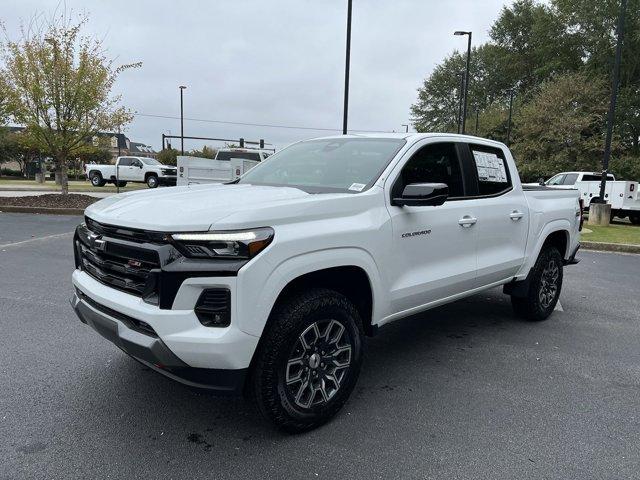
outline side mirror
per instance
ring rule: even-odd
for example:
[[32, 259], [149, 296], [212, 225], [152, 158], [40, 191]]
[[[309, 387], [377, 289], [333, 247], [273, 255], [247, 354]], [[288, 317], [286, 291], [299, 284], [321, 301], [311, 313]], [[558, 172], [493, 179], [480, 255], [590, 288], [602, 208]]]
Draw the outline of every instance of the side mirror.
[[543, 177], [540, 177], [538, 180], [539, 185], [543, 186], [545, 185], [545, 181]]
[[405, 186], [401, 196], [392, 199], [392, 205], [399, 206], [435, 206], [442, 205], [446, 200], [449, 194], [447, 185], [442, 183], [413, 183]]

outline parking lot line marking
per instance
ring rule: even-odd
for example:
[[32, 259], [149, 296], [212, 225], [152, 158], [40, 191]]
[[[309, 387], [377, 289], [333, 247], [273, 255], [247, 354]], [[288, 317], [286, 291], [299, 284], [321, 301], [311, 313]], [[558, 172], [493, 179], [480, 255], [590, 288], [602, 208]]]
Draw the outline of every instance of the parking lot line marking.
[[564, 312], [564, 310], [560, 302], [561, 301], [558, 301], [554, 309], [554, 311], [559, 311]]
[[60, 234], [49, 235], [44, 237], [39, 237], [8, 244], [0, 244], [0, 249], [4, 249], [4, 248], [22, 245], [34, 242], [43, 241], [51, 239], [56, 238], [73, 235], [75, 233], [73, 232], [67, 232]]

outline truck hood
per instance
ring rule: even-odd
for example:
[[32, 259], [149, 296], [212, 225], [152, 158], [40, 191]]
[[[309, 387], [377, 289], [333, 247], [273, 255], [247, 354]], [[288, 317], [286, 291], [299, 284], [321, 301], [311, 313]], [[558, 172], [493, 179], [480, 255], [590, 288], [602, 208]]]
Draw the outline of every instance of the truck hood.
[[[281, 217], [287, 217], [293, 206], [312, 201], [321, 195], [312, 195], [296, 188], [244, 185], [227, 185], [214, 184], [183, 187], [161, 188], [152, 190], [138, 191], [108, 197], [93, 204], [86, 209], [85, 214], [93, 220], [103, 223], [126, 227], [168, 232], [193, 231], [205, 231], [223, 225], [225, 229], [265, 226]], [[344, 196], [350, 194], [329, 194]]]

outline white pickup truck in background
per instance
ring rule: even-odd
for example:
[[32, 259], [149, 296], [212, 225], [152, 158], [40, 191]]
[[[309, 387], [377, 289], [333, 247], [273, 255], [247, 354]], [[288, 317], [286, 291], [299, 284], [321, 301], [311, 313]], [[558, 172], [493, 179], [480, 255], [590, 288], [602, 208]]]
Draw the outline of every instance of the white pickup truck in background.
[[108, 183], [118, 184], [120, 187], [124, 187], [129, 182], [146, 183], [149, 188], [155, 188], [160, 185], [171, 186], [176, 185], [176, 178], [177, 168], [173, 166], [167, 166], [152, 158], [144, 157], [122, 156], [117, 158], [115, 165], [84, 164], [84, 169], [88, 179], [89, 179], [94, 187], [101, 187]]
[[187, 156], [177, 156], [177, 163], [178, 170], [177, 185], [179, 186], [214, 183], [225, 183], [236, 179], [268, 157], [272, 152], [261, 149], [237, 148], [224, 148], [217, 151], [215, 159]]
[[[630, 222], [634, 224], [640, 224], [640, 195], [638, 191], [639, 183], [635, 181], [617, 181], [612, 174], [608, 174], [605, 190], [605, 201], [611, 204], [611, 215], [622, 218], [629, 217]], [[545, 182], [545, 185], [560, 188], [576, 188], [580, 193], [580, 197], [583, 201], [585, 209], [588, 209], [592, 201], [599, 199], [600, 195], [601, 172], [562, 172], [555, 175]]]
[[381, 327], [399, 319], [500, 285], [510, 297], [515, 313], [534, 322], [550, 317], [562, 291], [563, 267], [576, 261], [582, 218], [578, 190], [522, 185], [512, 155], [504, 144], [475, 137], [447, 134], [338, 135], [300, 142], [283, 149], [232, 183], [177, 187], [165, 192], [135, 191], [103, 199], [87, 208], [85, 222], [78, 227], [74, 238], [75, 261], [73, 306], [80, 320], [149, 368], [188, 385], [226, 393], [244, 392], [254, 397], [264, 416], [286, 431], [302, 431], [317, 427], [336, 415], [354, 389], [363, 360], [364, 335], [375, 335]]

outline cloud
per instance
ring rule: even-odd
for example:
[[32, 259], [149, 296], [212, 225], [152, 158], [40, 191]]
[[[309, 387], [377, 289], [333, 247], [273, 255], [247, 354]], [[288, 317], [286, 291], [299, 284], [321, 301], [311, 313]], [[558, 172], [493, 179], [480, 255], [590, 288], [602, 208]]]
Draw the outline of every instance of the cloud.
[[[143, 61], [143, 68], [123, 73], [116, 86], [126, 106], [140, 113], [179, 116], [179, 84], [185, 86], [185, 117], [237, 122], [308, 126], [341, 129], [344, 81], [346, 0], [293, 0], [139, 1], [123, 0], [99, 1], [65, 0], [66, 11], [89, 12], [90, 20], [86, 32], [102, 38], [109, 53], [121, 63]], [[505, 2], [497, 0], [444, 2], [432, 0], [353, 0], [353, 14], [349, 127], [354, 129], [401, 130], [409, 118], [409, 108], [423, 79], [444, 56], [454, 50], [466, 48], [465, 39], [451, 35], [456, 29], [473, 30], [475, 45], [487, 39], [488, 29]], [[185, 135], [225, 138], [264, 139], [281, 147], [295, 140], [323, 135], [330, 132], [242, 126], [185, 121]], [[126, 132], [130, 139], [159, 147], [162, 133], [180, 134], [180, 120], [137, 116]], [[17, 36], [20, 20], [27, 21], [36, 13], [51, 14], [59, 5], [57, 1], [24, 0], [4, 6], [3, 18], [10, 36]], [[185, 141], [185, 148], [199, 147], [210, 142]]]

